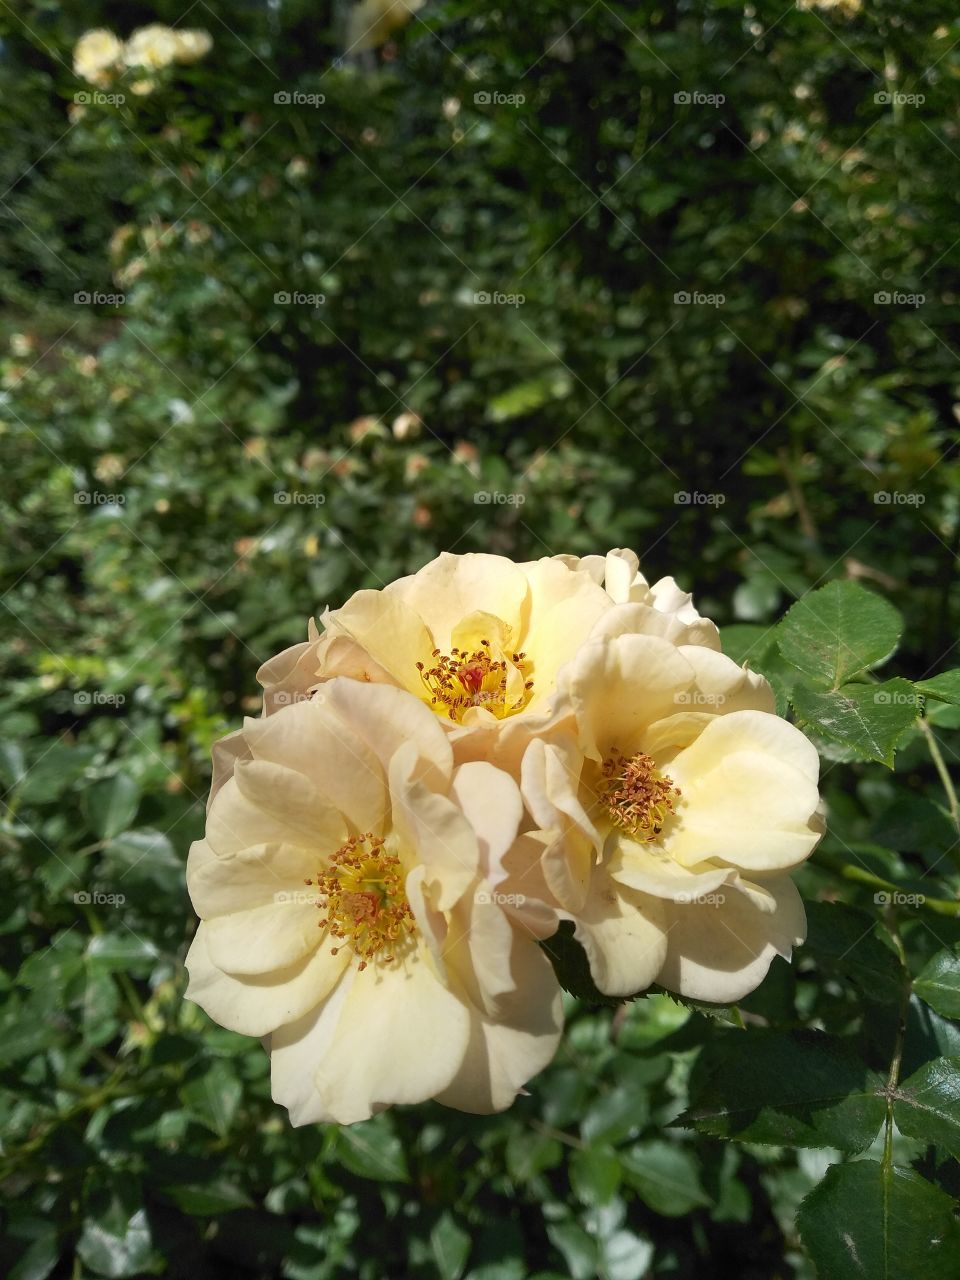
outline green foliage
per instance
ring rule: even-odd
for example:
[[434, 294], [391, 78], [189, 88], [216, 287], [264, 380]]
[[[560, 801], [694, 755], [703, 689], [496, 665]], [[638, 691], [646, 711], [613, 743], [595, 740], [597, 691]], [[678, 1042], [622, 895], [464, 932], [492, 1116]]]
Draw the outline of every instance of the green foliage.
[[[960, 976], [958, 809], [950, 775], [958, 751], [956, 365], [949, 329], [955, 306], [955, 105], [960, 29], [953, 7], [866, 0], [859, 14], [722, 4], [489, 7], [431, 0], [384, 53], [338, 62], [340, 10], [310, 2], [195, 7], [188, 20], [211, 29], [212, 54], [120, 104], [76, 102], [71, 46], [87, 28], [182, 21], [183, 5], [32, 0], [0, 8], [0, 290], [0, 439], [5, 533], [0, 856], [0, 1271], [16, 1280], [148, 1276], [486, 1280], [667, 1276], [956, 1277]], [[182, 868], [202, 824], [211, 742], [258, 708], [254, 672], [327, 604], [415, 569], [440, 549], [497, 551], [518, 557], [635, 546], [649, 578], [671, 573], [723, 627], [724, 650], [771, 680], [780, 710], [802, 724], [821, 750], [828, 834], [798, 878], [809, 910], [807, 944], [737, 1008], [711, 1007], [653, 991], [615, 1010], [592, 990], [583, 956], [566, 929], [547, 947], [570, 994], [562, 1052], [507, 1115], [477, 1119], [432, 1106], [393, 1112], [349, 1129], [292, 1129], [270, 1096], [267, 1055], [183, 1002], [183, 958], [194, 928]], [[276, 101], [279, 92], [324, 95], [322, 108]], [[674, 99], [694, 89], [726, 98], [712, 106]], [[82, 291], [123, 301], [73, 302]]]

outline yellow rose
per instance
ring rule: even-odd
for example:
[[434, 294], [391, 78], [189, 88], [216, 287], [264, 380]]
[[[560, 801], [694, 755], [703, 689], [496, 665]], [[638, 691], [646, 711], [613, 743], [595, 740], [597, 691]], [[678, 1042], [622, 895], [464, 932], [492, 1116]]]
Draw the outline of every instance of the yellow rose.
[[121, 62], [123, 46], [114, 33], [106, 29], [95, 29], [85, 32], [75, 44], [73, 56], [73, 69], [78, 76], [89, 83], [102, 86], [108, 84]]
[[134, 31], [123, 47], [123, 60], [128, 67], [142, 67], [150, 69], [162, 69], [177, 59], [179, 46], [177, 33], [162, 24], [151, 24]]
[[640, 571], [638, 558], [634, 552], [626, 549], [613, 549], [605, 557], [591, 556], [580, 558], [565, 556], [557, 557], [572, 568], [587, 572], [599, 583], [603, 585], [613, 601], [618, 604], [641, 604], [673, 619], [684, 627], [683, 643], [703, 644], [714, 649], [720, 649], [719, 633], [713, 622], [700, 616], [693, 604], [691, 595], [681, 591], [672, 577], [661, 578], [651, 586]]
[[213, 43], [212, 38], [206, 30], [199, 29], [174, 30], [174, 36], [176, 44], [175, 61], [186, 64], [198, 61], [209, 53]]
[[765, 680], [705, 646], [676, 645], [659, 635], [625, 634], [587, 644], [563, 674], [557, 701], [573, 731], [550, 742], [534, 739], [524, 755], [521, 778], [525, 803], [539, 829], [554, 833], [541, 859], [541, 877], [560, 915], [573, 920], [599, 990], [611, 995], [632, 995], [655, 982], [689, 997], [720, 1002], [736, 1001], [760, 984], [775, 954], [788, 958], [806, 931], [801, 899], [787, 873], [811, 854], [820, 836], [817, 752], [800, 731], [775, 715], [773, 697]]
[[495, 554], [442, 554], [415, 574], [395, 581], [382, 590], [359, 591], [341, 608], [323, 614], [324, 636], [281, 654], [257, 673], [266, 690], [265, 709], [304, 695], [321, 681], [338, 675], [401, 687], [432, 709], [451, 734], [459, 760], [483, 758], [514, 771], [532, 734], [548, 732], [557, 673], [587, 639], [604, 615], [614, 608], [611, 598], [590, 576], [549, 557], [522, 565]]
[[334, 678], [313, 697], [246, 724], [221, 750], [218, 785], [208, 812], [205, 837], [191, 848], [186, 880], [201, 923], [188, 955], [189, 997], [230, 1030], [267, 1038], [274, 1100], [288, 1108], [293, 1123], [360, 1121], [392, 1104], [434, 1099], [481, 1114], [507, 1107], [527, 1080], [550, 1061], [561, 1033], [560, 994], [551, 967], [528, 930], [516, 923], [524, 905], [499, 893], [523, 813], [519, 789], [509, 776], [481, 761], [455, 767], [449, 740], [437, 717], [405, 690]]
[[377, 48], [385, 43], [393, 32], [405, 26], [423, 5], [426, 0], [361, 0], [350, 11], [348, 16], [345, 53], [352, 54]]

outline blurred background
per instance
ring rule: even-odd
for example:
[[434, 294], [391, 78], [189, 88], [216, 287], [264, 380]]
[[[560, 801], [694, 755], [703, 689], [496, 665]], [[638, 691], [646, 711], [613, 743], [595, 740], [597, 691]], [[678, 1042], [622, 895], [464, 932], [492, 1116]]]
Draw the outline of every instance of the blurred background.
[[[761, 666], [766, 627], [812, 585], [853, 576], [892, 599], [908, 619], [900, 668], [917, 678], [950, 662], [958, 614], [957, 313], [960, 27], [953, 4], [863, 0], [524, 3], [238, 1], [15, 0], [0, 4], [0, 439], [4, 554], [0, 772], [7, 798], [0, 869], [0, 1110], [6, 1271], [18, 1280], [66, 1276], [440, 1277], [444, 1280], [669, 1276], [809, 1277], [792, 1216], [830, 1156], [724, 1144], [665, 1126], [683, 1110], [692, 1023], [704, 1017], [657, 995], [618, 1015], [569, 1002], [570, 1026], [560, 1057], [507, 1116], [478, 1120], [426, 1106], [349, 1129], [293, 1131], [269, 1098], [267, 1056], [182, 1003], [182, 961], [193, 927], [182, 862], [201, 826], [211, 743], [259, 707], [254, 672], [264, 659], [304, 637], [307, 617], [418, 567], [442, 549], [531, 557], [633, 546], [649, 579], [671, 573]], [[848, 776], [836, 801], [841, 820], [862, 834], [890, 804], [894, 781], [858, 792]], [[150, 23], [196, 34], [184, 44], [151, 30], [124, 66], [102, 27], [122, 42]], [[799, 980], [784, 964], [752, 999], [755, 1017]], [[828, 872], [811, 866], [805, 890], [824, 893]]]

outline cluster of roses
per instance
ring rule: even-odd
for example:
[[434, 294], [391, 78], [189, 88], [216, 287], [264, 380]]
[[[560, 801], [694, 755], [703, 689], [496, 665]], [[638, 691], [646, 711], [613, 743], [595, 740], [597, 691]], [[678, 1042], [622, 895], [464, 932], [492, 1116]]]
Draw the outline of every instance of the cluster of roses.
[[[174, 63], [186, 64], [195, 62], [206, 56], [212, 47], [212, 39], [207, 31], [200, 29], [175, 29], [159, 24], [151, 24], [134, 31], [126, 41], [121, 41], [110, 29], [98, 28], [85, 32], [76, 43], [73, 54], [74, 72], [87, 82], [105, 88], [127, 69], [159, 70]], [[131, 86], [135, 92], [148, 92], [153, 86], [153, 81], [141, 80]]]
[[768, 682], [721, 654], [717, 631], [669, 577], [649, 586], [630, 551], [601, 556], [548, 558], [521, 564], [491, 554], [442, 555], [414, 575], [355, 595], [298, 645], [263, 666], [264, 714], [217, 744], [205, 837], [190, 849], [187, 883], [201, 923], [188, 956], [189, 996], [225, 1027], [263, 1038], [271, 1056], [273, 1095], [296, 1123], [361, 1121], [388, 1105], [433, 1099], [473, 1113], [504, 1109], [557, 1049], [562, 1025], [561, 991], [541, 941], [571, 920], [600, 992], [629, 997], [654, 983], [692, 998], [730, 1003], [758, 986], [775, 955], [787, 957], [804, 936], [805, 912], [788, 872], [810, 855], [820, 835], [817, 751], [797, 729], [778, 716]]

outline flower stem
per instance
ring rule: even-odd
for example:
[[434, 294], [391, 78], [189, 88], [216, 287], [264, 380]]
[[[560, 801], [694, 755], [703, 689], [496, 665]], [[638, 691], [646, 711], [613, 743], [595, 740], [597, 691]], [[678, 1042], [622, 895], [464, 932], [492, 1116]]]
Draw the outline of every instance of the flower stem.
[[936, 768], [947, 797], [951, 817], [960, 835], [960, 804], [948, 770], [934, 732], [925, 717], [918, 717], [918, 724], [926, 739], [930, 754]]

